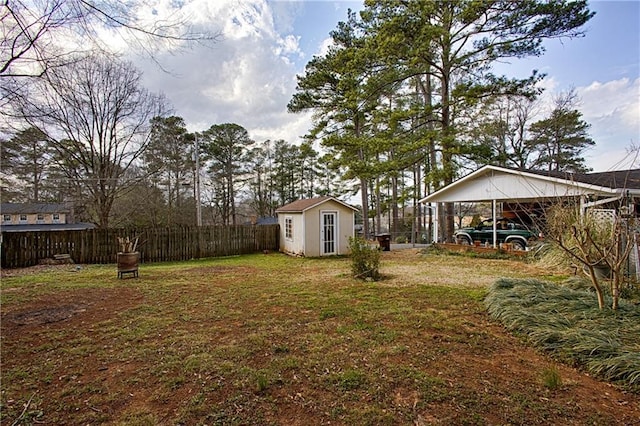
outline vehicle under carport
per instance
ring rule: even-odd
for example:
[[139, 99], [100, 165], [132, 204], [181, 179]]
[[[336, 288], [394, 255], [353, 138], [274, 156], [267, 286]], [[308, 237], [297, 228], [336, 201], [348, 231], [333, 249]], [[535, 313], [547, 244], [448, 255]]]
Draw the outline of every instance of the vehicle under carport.
[[[492, 207], [492, 218], [499, 217], [498, 203], [502, 203], [502, 211], [507, 206], [512, 206], [510, 212], [523, 220], [532, 220], [530, 214], [543, 215], [544, 206], [568, 198], [579, 199], [582, 211], [618, 201], [626, 197], [631, 200], [631, 207], [635, 206], [635, 199], [640, 200], [640, 169], [581, 174], [577, 173], [510, 169], [505, 167], [487, 165], [463, 177], [420, 200], [424, 204], [434, 211], [433, 241], [439, 241], [440, 212], [443, 203], [471, 202], [490, 202]], [[493, 223], [493, 247], [498, 248], [497, 221]]]

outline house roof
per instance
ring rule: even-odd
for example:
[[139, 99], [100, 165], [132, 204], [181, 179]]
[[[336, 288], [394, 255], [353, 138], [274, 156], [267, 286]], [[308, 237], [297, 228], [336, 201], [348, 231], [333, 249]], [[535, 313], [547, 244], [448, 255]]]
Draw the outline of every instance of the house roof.
[[487, 165], [467, 175], [434, 193], [420, 200], [421, 203], [432, 202], [475, 202], [497, 200], [518, 200], [523, 201], [582, 195], [611, 196], [628, 191], [632, 193], [640, 194], [640, 169], [585, 174], [511, 169], [497, 166]]
[[255, 223], [257, 225], [273, 225], [278, 224], [277, 218], [273, 217], [258, 217]]
[[64, 203], [0, 203], [0, 214], [26, 214], [49, 213], [67, 213], [72, 211], [69, 205]]
[[9, 232], [31, 232], [54, 231], [69, 231], [78, 230], [95, 229], [96, 225], [89, 223], [84, 223], [64, 224], [34, 224], [12, 225], [0, 225], [0, 233]]
[[531, 173], [566, 179], [566, 180], [585, 183], [615, 189], [640, 189], [640, 169], [625, 170], [604, 172], [589, 173], [585, 174], [560, 172], [530, 171]]
[[355, 211], [359, 210], [358, 209], [335, 198], [328, 196], [318, 197], [298, 200], [291, 203], [285, 205], [277, 209], [275, 213], [301, 213], [309, 209], [329, 201], [333, 201]]

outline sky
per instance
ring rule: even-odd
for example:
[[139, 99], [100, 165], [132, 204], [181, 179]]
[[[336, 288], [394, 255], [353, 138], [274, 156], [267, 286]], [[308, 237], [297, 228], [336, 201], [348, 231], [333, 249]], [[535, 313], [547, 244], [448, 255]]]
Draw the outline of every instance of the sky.
[[[220, 34], [218, 42], [204, 46], [197, 46], [178, 52], [156, 52], [154, 62], [137, 55], [130, 57], [144, 73], [144, 85], [151, 91], [164, 93], [173, 106], [174, 115], [184, 118], [190, 132], [202, 131], [215, 124], [235, 123], [244, 127], [256, 142], [281, 139], [298, 144], [311, 126], [311, 113], [289, 114], [286, 107], [295, 91], [297, 74], [302, 74], [309, 59], [325, 51], [329, 43], [329, 33], [336, 28], [338, 22], [346, 20], [348, 9], [361, 10], [363, 1], [197, 0], [156, 0], [152, 15], [159, 16], [171, 10], [165, 4], [180, 5], [194, 27]], [[579, 96], [583, 119], [591, 125], [590, 134], [597, 144], [584, 154], [588, 165], [596, 172], [640, 167], [640, 160], [629, 154], [631, 148], [640, 146], [640, 0], [608, 1], [601, 0], [588, 3], [596, 15], [586, 26], [586, 36], [578, 39], [551, 40], [545, 43], [546, 53], [540, 57], [517, 60], [497, 65], [496, 72], [512, 77], [526, 77], [535, 69], [546, 74], [543, 84], [547, 101], [557, 94], [573, 89]]]

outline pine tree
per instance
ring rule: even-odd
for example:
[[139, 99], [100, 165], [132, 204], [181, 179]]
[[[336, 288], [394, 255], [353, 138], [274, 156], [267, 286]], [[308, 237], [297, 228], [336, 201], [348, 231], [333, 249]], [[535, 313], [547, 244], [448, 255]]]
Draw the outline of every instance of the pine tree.
[[582, 113], [573, 107], [577, 102], [576, 94], [572, 91], [557, 98], [555, 107], [548, 118], [540, 120], [532, 124], [529, 129], [530, 135], [528, 144], [531, 149], [536, 151], [537, 155], [530, 168], [552, 171], [577, 172], [590, 172], [582, 156], [583, 152], [591, 146], [595, 145], [595, 141], [588, 135], [589, 124], [582, 119]]

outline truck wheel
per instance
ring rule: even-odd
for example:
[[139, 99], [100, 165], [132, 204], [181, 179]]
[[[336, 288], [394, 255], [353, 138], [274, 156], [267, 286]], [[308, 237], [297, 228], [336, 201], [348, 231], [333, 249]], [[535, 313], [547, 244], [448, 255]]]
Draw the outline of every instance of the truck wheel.
[[516, 239], [510, 241], [514, 250], [517, 251], [522, 251], [526, 250], [526, 246], [524, 242], [520, 240]]
[[456, 239], [458, 244], [465, 245], [471, 245], [471, 242], [467, 237], [463, 236], [458, 236]]

